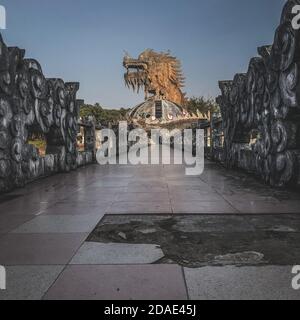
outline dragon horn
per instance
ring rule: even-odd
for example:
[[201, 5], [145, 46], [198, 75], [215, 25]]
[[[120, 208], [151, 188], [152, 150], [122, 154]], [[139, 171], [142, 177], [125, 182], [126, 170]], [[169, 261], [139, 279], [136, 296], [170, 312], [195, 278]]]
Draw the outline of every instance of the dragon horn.
[[129, 51], [123, 50], [125, 55], [125, 57], [129, 57], [130, 58], [131, 57], [129, 53], [127, 52]]

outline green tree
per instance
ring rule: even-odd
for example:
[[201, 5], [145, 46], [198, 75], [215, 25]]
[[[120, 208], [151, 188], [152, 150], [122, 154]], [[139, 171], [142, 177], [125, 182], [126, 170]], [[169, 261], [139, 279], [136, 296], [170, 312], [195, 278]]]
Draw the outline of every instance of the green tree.
[[94, 104], [96, 105], [83, 105], [80, 110], [80, 117], [85, 118], [89, 116], [91, 116], [95, 117], [97, 123], [105, 126], [109, 123], [113, 123], [114, 124], [118, 123], [118, 122], [126, 119], [126, 115], [128, 111], [128, 109], [122, 108], [118, 110], [116, 109], [105, 109], [98, 103]]
[[197, 110], [202, 114], [208, 118], [209, 112], [214, 113], [218, 113], [220, 112], [219, 107], [214, 100], [210, 98], [208, 99], [207, 99], [202, 96], [198, 97], [193, 97], [188, 99], [187, 104], [187, 108], [188, 112], [193, 114], [197, 114]]

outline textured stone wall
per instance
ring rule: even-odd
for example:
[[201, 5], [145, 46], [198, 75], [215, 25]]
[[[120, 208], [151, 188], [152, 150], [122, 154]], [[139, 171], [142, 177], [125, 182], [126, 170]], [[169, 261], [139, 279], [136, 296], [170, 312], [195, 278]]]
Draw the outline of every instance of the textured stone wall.
[[[24, 59], [25, 51], [16, 47], [7, 47], [0, 34], [0, 193], [11, 190], [16, 187], [22, 187], [28, 182], [40, 177], [60, 172], [67, 172], [75, 169], [80, 165], [84, 165], [94, 160], [94, 154], [90, 149], [80, 155], [77, 151], [77, 140], [79, 108], [82, 101], [76, 100], [76, 94], [79, 88], [79, 83], [66, 83], [60, 79], [46, 79], [38, 62], [32, 59]], [[42, 158], [34, 146], [27, 143], [30, 133], [40, 134], [45, 137], [47, 144], [46, 156]]]
[[[233, 81], [220, 81], [219, 85], [222, 93], [216, 100], [221, 107], [225, 140], [223, 159], [228, 167], [238, 167], [254, 173], [273, 186], [283, 186], [300, 184], [299, 168], [300, 164], [300, 30], [293, 30], [291, 22], [293, 18], [292, 11], [293, 6], [300, 4], [300, 0], [293, 0], [286, 3], [283, 10], [280, 24], [276, 31], [273, 45], [264, 46], [257, 49], [259, 56], [251, 59], [247, 73], [235, 75]], [[256, 143], [250, 144], [250, 136], [255, 131], [257, 135]]]

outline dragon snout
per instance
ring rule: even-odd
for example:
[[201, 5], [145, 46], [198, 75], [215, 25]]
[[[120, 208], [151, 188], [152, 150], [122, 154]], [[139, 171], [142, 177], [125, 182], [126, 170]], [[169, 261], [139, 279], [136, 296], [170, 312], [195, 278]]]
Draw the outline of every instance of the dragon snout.
[[125, 57], [123, 61], [123, 65], [127, 70], [131, 69], [138, 70], [147, 70], [148, 67], [146, 63], [136, 59], [132, 59], [127, 57]]

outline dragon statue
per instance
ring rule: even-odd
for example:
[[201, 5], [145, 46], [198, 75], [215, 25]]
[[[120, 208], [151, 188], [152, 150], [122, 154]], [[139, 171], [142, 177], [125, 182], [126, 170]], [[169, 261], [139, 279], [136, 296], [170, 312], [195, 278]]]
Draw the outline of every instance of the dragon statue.
[[148, 100], [150, 94], [152, 99], [164, 99], [175, 103], [181, 106], [185, 106], [186, 102], [185, 95], [182, 91], [185, 79], [182, 72], [180, 61], [175, 57], [171, 56], [169, 52], [165, 53], [158, 53], [150, 49], [148, 49], [139, 55], [138, 59], [132, 59], [127, 52], [124, 58], [123, 65], [127, 70], [124, 76], [126, 85], [135, 91], [139, 92], [141, 88], [144, 88], [145, 94], [145, 100]]

